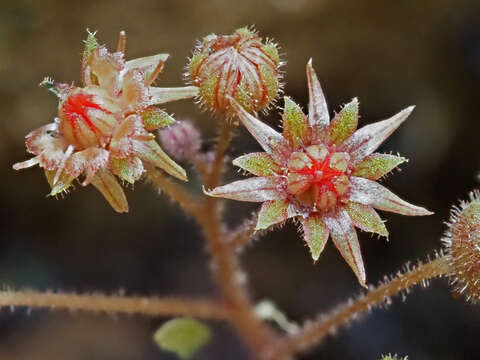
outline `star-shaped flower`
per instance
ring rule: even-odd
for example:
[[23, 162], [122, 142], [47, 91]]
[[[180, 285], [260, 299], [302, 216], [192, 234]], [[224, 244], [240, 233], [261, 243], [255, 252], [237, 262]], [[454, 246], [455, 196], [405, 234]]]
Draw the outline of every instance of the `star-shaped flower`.
[[88, 34], [82, 62], [82, 88], [67, 84], [58, 84], [47, 78], [41, 83], [59, 97], [58, 116], [55, 121], [29, 133], [26, 138], [27, 151], [36, 156], [28, 160], [14, 165], [15, 170], [31, 167], [37, 164], [44, 169], [48, 181], [51, 187], [51, 195], [55, 195], [67, 190], [75, 179], [84, 174], [83, 187], [91, 183], [98, 189], [117, 212], [128, 212], [128, 204], [124, 193], [115, 176], [132, 184], [142, 176], [145, 162], [162, 169], [171, 175], [183, 180], [187, 180], [185, 171], [164, 152], [154, 139], [154, 135], [150, 131], [170, 125], [176, 121], [165, 112], [154, 106], [171, 101], [197, 96], [198, 91], [196, 87], [160, 88], [151, 86], [161, 71], [169, 54], [162, 54], [126, 61], [124, 59], [126, 35], [121, 31], [117, 53], [111, 53], [103, 46], [99, 45], [93, 33]]
[[207, 193], [212, 196], [244, 201], [263, 202], [258, 218], [256, 230], [264, 229], [291, 218], [297, 218], [302, 226], [305, 240], [309, 247], [314, 260], [318, 259], [329, 237], [353, 270], [361, 284], [365, 286], [366, 275], [355, 227], [384, 236], [389, 235], [376, 209], [407, 215], [430, 215], [429, 211], [406, 202], [375, 181], [406, 160], [402, 157], [374, 152], [383, 141], [406, 119], [414, 107], [409, 107], [389, 119], [368, 125], [356, 131], [358, 118], [358, 102], [356, 98], [349, 103], [330, 121], [327, 105], [320, 85], [310, 61], [307, 65], [307, 75], [310, 101], [308, 117], [290, 98], [286, 97], [283, 118], [283, 134], [279, 133], [251, 115], [231, 98], [231, 103], [241, 121], [265, 151], [243, 155], [234, 160], [233, 164], [256, 176], [215, 188]]

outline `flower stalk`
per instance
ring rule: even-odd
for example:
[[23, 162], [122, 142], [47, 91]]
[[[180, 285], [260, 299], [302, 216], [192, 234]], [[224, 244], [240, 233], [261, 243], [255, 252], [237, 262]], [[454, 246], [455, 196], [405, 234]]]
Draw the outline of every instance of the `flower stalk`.
[[364, 295], [360, 296], [357, 300], [348, 302], [326, 315], [319, 315], [316, 320], [306, 323], [300, 331], [288, 337], [282, 338], [272, 347], [272, 351], [269, 355], [269, 359], [287, 358], [292, 355], [306, 351], [322, 341], [324, 337], [333, 332], [340, 327], [349, 324], [352, 320], [376, 306], [382, 305], [387, 300], [393, 296], [397, 295], [415, 285], [424, 283], [433, 278], [450, 275], [451, 270], [449, 257], [444, 255], [404, 273], [401, 273], [390, 281], [372, 289]]

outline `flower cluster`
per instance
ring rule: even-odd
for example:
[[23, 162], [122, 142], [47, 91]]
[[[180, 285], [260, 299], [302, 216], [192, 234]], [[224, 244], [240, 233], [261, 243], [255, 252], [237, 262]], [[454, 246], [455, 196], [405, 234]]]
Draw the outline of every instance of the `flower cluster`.
[[90, 33], [87, 38], [82, 63], [82, 87], [65, 84], [57, 84], [48, 78], [42, 83], [59, 97], [58, 115], [54, 122], [41, 127], [26, 136], [26, 150], [36, 156], [29, 160], [13, 165], [16, 170], [30, 167], [37, 164], [44, 169], [48, 181], [51, 186], [51, 195], [55, 195], [68, 189], [74, 180], [83, 174], [84, 178], [81, 183], [84, 187], [90, 183], [98, 189], [117, 212], [128, 212], [128, 204], [124, 193], [115, 176], [129, 183], [133, 183], [141, 177], [144, 170], [144, 162], [157, 167], [182, 180], [187, 180], [185, 171], [166, 154], [157, 143], [151, 131], [173, 124], [175, 119], [155, 106], [167, 102], [197, 96], [197, 87], [161, 88], [151, 86], [161, 71], [168, 55], [162, 54], [126, 61], [124, 60], [126, 37], [125, 33], [121, 31], [117, 52], [111, 53], [103, 46], [99, 45], [94, 35]]
[[256, 176], [208, 190], [207, 195], [244, 201], [263, 202], [259, 215], [256, 230], [264, 229], [291, 218], [297, 218], [303, 227], [304, 237], [314, 260], [318, 259], [327, 241], [329, 235], [344, 258], [353, 270], [361, 284], [365, 285], [366, 275], [355, 228], [387, 236], [388, 232], [374, 208], [406, 215], [427, 215], [432, 213], [425, 209], [409, 204], [375, 181], [406, 160], [398, 156], [374, 152], [383, 141], [406, 119], [414, 107], [409, 107], [389, 119], [365, 126], [357, 131], [358, 111], [358, 100], [353, 98], [331, 121], [322, 89], [310, 61], [307, 65], [307, 73], [310, 102], [308, 117], [290, 98], [286, 97], [283, 115], [283, 134], [279, 133], [250, 114], [232, 98], [229, 98], [241, 121], [265, 151], [243, 155], [234, 160], [233, 164]]

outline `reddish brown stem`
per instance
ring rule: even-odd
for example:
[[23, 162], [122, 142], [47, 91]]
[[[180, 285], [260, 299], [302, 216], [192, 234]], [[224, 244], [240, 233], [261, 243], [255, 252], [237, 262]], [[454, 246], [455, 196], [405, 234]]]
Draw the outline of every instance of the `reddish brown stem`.
[[[208, 249], [211, 257], [214, 279], [220, 291], [223, 303], [229, 310], [229, 320], [249, 347], [253, 355], [262, 359], [265, 351], [273, 341], [274, 335], [269, 327], [256, 317], [254, 310], [254, 305], [251, 301], [245, 286], [246, 278], [240, 267], [234, 249], [229, 245], [226, 232], [222, 225], [219, 208], [219, 199], [211, 197], [206, 198], [200, 202], [178, 185], [165, 177], [157, 170], [148, 167], [147, 173], [150, 180], [194, 217], [201, 226], [207, 240]], [[213, 187], [219, 184], [223, 168], [225, 152], [231, 139], [232, 126], [231, 122], [225, 122], [222, 127], [217, 146], [215, 157], [210, 167], [207, 176], [207, 186]]]
[[354, 302], [350, 302], [329, 314], [320, 316], [312, 322], [308, 323], [297, 333], [289, 337], [282, 339], [272, 346], [272, 350], [269, 355], [269, 359], [274, 359], [287, 358], [295, 354], [309, 349], [322, 341], [324, 337], [341, 326], [346, 325], [360, 314], [380, 304], [383, 304], [386, 299], [398, 294], [412, 286], [426, 281], [432, 278], [448, 274], [450, 273], [449, 260], [445, 255], [434, 260], [421, 265], [414, 269], [403, 274], [398, 275], [397, 277], [362, 296]]
[[149, 166], [147, 169], [147, 178], [158, 188], [160, 192], [165, 192], [172, 200], [176, 202], [184, 209], [187, 214], [197, 217], [201, 211], [202, 207], [202, 203], [194, 195], [189, 193], [182, 187], [172, 180], [168, 178], [159, 170], [153, 167]]
[[76, 310], [94, 312], [136, 314], [154, 316], [189, 316], [210, 319], [224, 319], [228, 318], [228, 310], [221, 304], [208, 300], [198, 300], [174, 298], [134, 297], [95, 294], [85, 294], [42, 292], [38, 292], [30, 290], [23, 291], [0, 291], [0, 307], [10, 306], [23, 306], [33, 308], [42, 308]]
[[[253, 354], [260, 358], [264, 357], [264, 352], [273, 340], [274, 336], [270, 328], [257, 318], [254, 312], [253, 306], [245, 286], [246, 278], [239, 265], [237, 256], [227, 241], [227, 234], [222, 225], [219, 208], [219, 198], [207, 197], [204, 203], [204, 209], [198, 219], [202, 226], [206, 237], [214, 271], [214, 277], [219, 287], [222, 297], [230, 310], [231, 321], [250, 348]], [[232, 122], [224, 122], [221, 131], [214, 160], [207, 181], [208, 187], [216, 187], [220, 182], [224, 161], [224, 155], [232, 136]]]

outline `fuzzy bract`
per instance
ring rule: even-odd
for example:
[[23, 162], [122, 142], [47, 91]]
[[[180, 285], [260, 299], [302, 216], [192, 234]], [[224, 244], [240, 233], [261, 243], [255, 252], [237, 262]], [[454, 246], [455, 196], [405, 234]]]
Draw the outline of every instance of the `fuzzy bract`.
[[268, 126], [249, 113], [234, 99], [230, 100], [241, 121], [265, 151], [241, 156], [233, 161], [235, 165], [256, 176], [208, 190], [207, 195], [245, 201], [263, 202], [255, 229], [262, 230], [291, 218], [298, 219], [303, 229], [304, 237], [314, 260], [318, 259], [329, 237], [353, 270], [361, 284], [365, 285], [366, 275], [355, 227], [387, 237], [387, 231], [382, 220], [374, 209], [378, 209], [406, 215], [427, 215], [432, 213], [425, 209], [408, 203], [375, 181], [406, 160], [402, 157], [374, 152], [383, 141], [406, 119], [414, 107], [409, 107], [389, 119], [368, 125], [357, 131], [358, 113], [358, 102], [355, 98], [331, 119], [321, 87], [310, 61], [307, 65], [307, 75], [310, 101], [308, 116], [290, 98], [286, 97], [282, 120], [283, 126], [282, 134]]
[[83, 175], [82, 186], [91, 184], [98, 189], [117, 212], [128, 212], [128, 204], [122, 188], [118, 183], [117, 178], [132, 184], [140, 178], [144, 171], [144, 162], [153, 165], [182, 180], [187, 180], [185, 171], [168, 156], [160, 147], [151, 131], [173, 124], [174, 120], [170, 115], [155, 106], [167, 102], [196, 96], [198, 90], [194, 87], [172, 88], [158, 88], [151, 86], [163, 67], [168, 55], [162, 54], [126, 61], [124, 57], [125, 45], [125, 33], [121, 31], [118, 50], [112, 54], [103, 46], [99, 45], [94, 35], [89, 32], [85, 45], [82, 63], [82, 87], [65, 84], [56, 84], [50, 78], [41, 83], [59, 97], [58, 115], [53, 122], [29, 133], [26, 138], [27, 151], [36, 156], [26, 161], [14, 164], [13, 168], [17, 170], [30, 167], [37, 164], [44, 169], [51, 188], [51, 195], [56, 195], [68, 189], [74, 180]]
[[457, 292], [464, 295], [469, 300], [476, 303], [480, 302], [480, 193], [477, 191], [471, 193], [469, 201], [462, 201], [459, 207], [454, 207], [449, 224], [449, 228], [443, 241], [447, 248], [447, 253], [452, 271], [451, 277]]
[[199, 100], [201, 105], [219, 114], [229, 117], [235, 114], [227, 97], [232, 97], [249, 112], [255, 112], [267, 108], [276, 97], [280, 86], [279, 80], [280, 76], [279, 69], [281, 65], [276, 45], [270, 41], [264, 42], [255, 32], [247, 28], [237, 29], [232, 35], [210, 35], [204, 38], [189, 62], [187, 77], [194, 85], [199, 87]]

